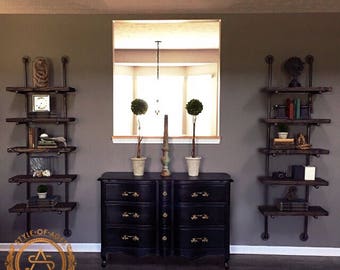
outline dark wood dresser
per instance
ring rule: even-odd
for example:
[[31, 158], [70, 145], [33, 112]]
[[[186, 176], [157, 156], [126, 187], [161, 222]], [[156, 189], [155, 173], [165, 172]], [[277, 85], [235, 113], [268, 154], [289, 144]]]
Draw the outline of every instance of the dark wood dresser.
[[227, 173], [202, 173], [197, 177], [190, 177], [185, 173], [174, 173], [169, 177], [161, 177], [159, 173], [146, 173], [141, 177], [136, 177], [130, 172], [106, 172], [98, 179], [101, 183], [101, 246], [102, 266], [106, 266], [106, 256], [108, 252], [122, 252], [137, 256], [151, 255], [168, 256], [183, 256], [193, 258], [208, 255], [225, 255], [224, 265], [228, 270], [229, 252], [229, 233], [230, 185], [232, 181]]

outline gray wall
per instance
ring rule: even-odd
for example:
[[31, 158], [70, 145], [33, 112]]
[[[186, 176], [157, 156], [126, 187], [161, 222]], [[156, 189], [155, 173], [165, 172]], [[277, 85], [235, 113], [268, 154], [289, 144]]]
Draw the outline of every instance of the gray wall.
[[[254, 245], [279, 245], [340, 247], [339, 227], [340, 183], [337, 178], [339, 159], [339, 120], [340, 50], [340, 14], [319, 14], [297, 15], [223, 15], [222, 32], [221, 89], [221, 130], [222, 142], [218, 145], [199, 145], [198, 150], [204, 157], [202, 170], [208, 172], [229, 172], [235, 181], [232, 186], [231, 234], [231, 244]], [[96, 180], [104, 171], [131, 171], [129, 157], [135, 152], [135, 145], [113, 145], [110, 139], [112, 134], [112, 62], [111, 21], [113, 17], [109, 15], [0, 15], [0, 130], [0, 177], [1, 203], [0, 242], [12, 242], [24, 229], [25, 217], [8, 213], [8, 208], [25, 197], [25, 187], [7, 183], [7, 179], [15, 174], [24, 173], [25, 159], [6, 152], [8, 146], [24, 144], [24, 127], [5, 122], [5, 118], [23, 115], [24, 97], [5, 91], [5, 86], [23, 86], [23, 70], [21, 56], [28, 55], [32, 58], [39, 56], [47, 56], [54, 62], [54, 85], [61, 83], [60, 55], [68, 55], [70, 59], [68, 74], [69, 84], [78, 90], [75, 94], [71, 94], [69, 114], [77, 118], [70, 131], [73, 144], [79, 147], [75, 154], [70, 155], [70, 171], [79, 175], [78, 179], [70, 185], [70, 197], [79, 203], [77, 210], [72, 212], [70, 220], [73, 233], [70, 242], [100, 243], [100, 195], [99, 184]], [[331, 216], [310, 220], [310, 238], [307, 243], [297, 240], [303, 225], [303, 219], [289, 217], [270, 220], [271, 239], [264, 243], [259, 236], [263, 230], [263, 219], [257, 210], [257, 205], [263, 203], [263, 187], [257, 182], [257, 176], [263, 174], [264, 158], [257, 149], [265, 144], [265, 127], [258, 119], [265, 116], [265, 99], [259, 88], [266, 85], [267, 68], [263, 58], [268, 54], [275, 55], [274, 76], [274, 85], [286, 85], [287, 79], [280, 70], [280, 64], [290, 56], [304, 56], [312, 53], [315, 57], [315, 85], [334, 86], [334, 93], [316, 97], [314, 117], [329, 117], [333, 122], [313, 130], [313, 145], [330, 149], [332, 154], [315, 160], [318, 175], [330, 180], [330, 186], [311, 191], [311, 201], [328, 209]], [[63, 219], [55, 214], [32, 215], [39, 226], [62, 233]], [[190, 145], [171, 145], [172, 171], [185, 171], [183, 159], [189, 152]], [[145, 154], [152, 158], [147, 165], [149, 171], [159, 171], [161, 167], [159, 160], [161, 154], [160, 145], [144, 145]], [[274, 192], [283, 193], [274, 187]]]

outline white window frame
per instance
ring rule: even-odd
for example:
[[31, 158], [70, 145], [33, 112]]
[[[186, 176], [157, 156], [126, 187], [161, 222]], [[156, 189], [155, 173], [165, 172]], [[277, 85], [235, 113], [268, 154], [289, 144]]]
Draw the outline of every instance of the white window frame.
[[[220, 81], [220, 66], [219, 68], [220, 60], [220, 54], [218, 57], [218, 72], [217, 77], [218, 75], [217, 81], [218, 87], [217, 85], [216, 112], [216, 136], [196, 136], [196, 144], [219, 144], [221, 140], [220, 133], [220, 89], [219, 85]], [[126, 136], [122, 136], [112, 135], [112, 143], [127, 144], [135, 144], [137, 140], [137, 136], [131, 135]], [[192, 136], [174, 136], [169, 138], [169, 144], [192, 144]], [[163, 138], [160, 136], [143, 136], [143, 143], [150, 144], [160, 144], [163, 142]], [[115, 63], [113, 60], [113, 66]], [[197, 120], [199, 122], [199, 116]], [[220, 47], [219, 50], [220, 52]]]

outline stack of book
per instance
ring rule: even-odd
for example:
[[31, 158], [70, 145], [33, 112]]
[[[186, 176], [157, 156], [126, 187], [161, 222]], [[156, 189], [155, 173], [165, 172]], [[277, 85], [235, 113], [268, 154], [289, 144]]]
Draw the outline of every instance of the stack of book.
[[292, 100], [288, 98], [286, 102], [286, 115], [288, 118], [289, 119], [301, 119], [301, 100], [298, 98]]
[[308, 211], [308, 202], [307, 202], [302, 199], [289, 200], [285, 199], [279, 199], [277, 202], [277, 206], [280, 211]]
[[58, 147], [55, 141], [47, 140], [40, 140], [39, 139], [37, 148], [56, 148]]
[[60, 196], [56, 195], [50, 195], [45, 199], [39, 199], [38, 196], [34, 196], [29, 199], [27, 204], [29, 208], [30, 207], [52, 207], [56, 205], [60, 200]]
[[273, 146], [274, 148], [293, 149], [295, 148], [295, 143], [294, 138], [288, 138], [284, 139], [280, 138], [274, 138], [273, 141]]

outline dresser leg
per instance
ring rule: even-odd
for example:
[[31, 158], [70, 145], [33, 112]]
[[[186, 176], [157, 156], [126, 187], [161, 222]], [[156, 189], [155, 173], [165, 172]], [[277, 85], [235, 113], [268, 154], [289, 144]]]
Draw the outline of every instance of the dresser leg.
[[229, 270], [229, 259], [225, 259], [224, 266], [225, 270]]
[[102, 264], [101, 265], [102, 267], [106, 267], [107, 262], [106, 253], [101, 253]]

